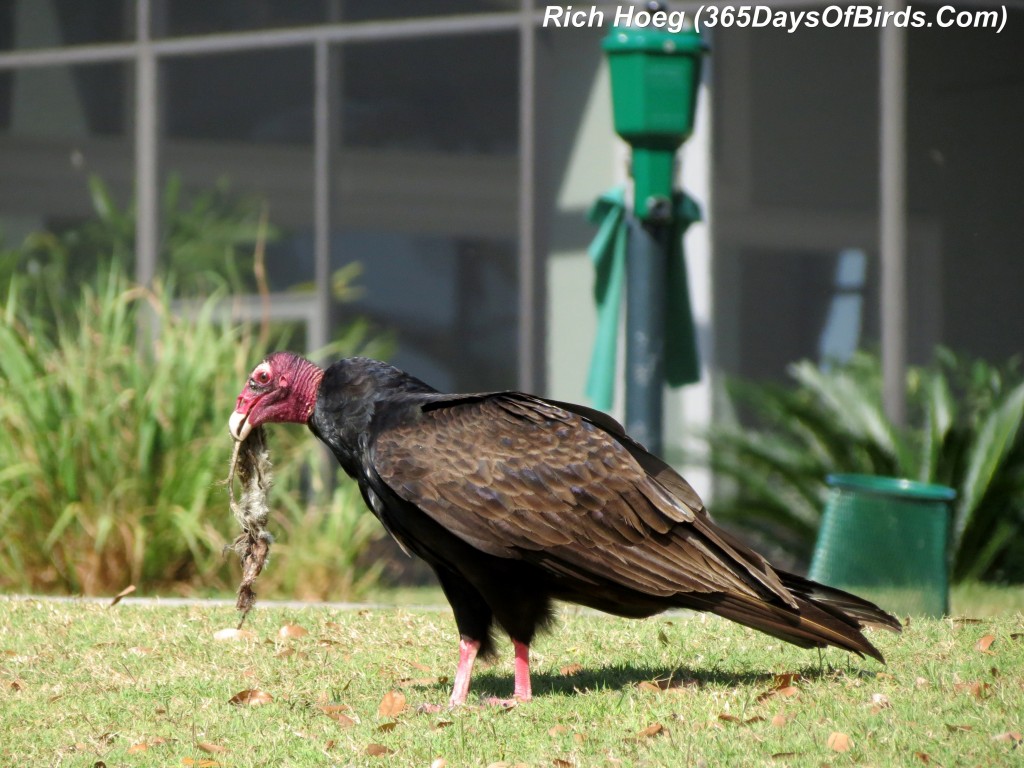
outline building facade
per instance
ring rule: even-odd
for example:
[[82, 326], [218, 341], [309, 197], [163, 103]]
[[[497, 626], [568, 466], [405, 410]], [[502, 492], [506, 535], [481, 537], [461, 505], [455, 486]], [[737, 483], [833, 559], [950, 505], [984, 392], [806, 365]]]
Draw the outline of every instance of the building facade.
[[[595, 231], [585, 213], [598, 194], [627, 178], [627, 154], [611, 128], [609, 79], [599, 46], [607, 28], [544, 27], [545, 4], [527, 0], [0, 0], [0, 231], [7, 246], [40, 229], [60, 230], [94, 214], [88, 178], [99, 177], [119, 203], [136, 209], [135, 273], [145, 283], [162, 270], [163, 201], [173, 184], [186, 196], [224, 184], [230, 193], [262, 200], [276, 233], [266, 252], [274, 316], [302, 324], [304, 345], [315, 350], [352, 317], [366, 317], [396, 337], [395, 361], [441, 388], [463, 390], [517, 387], [581, 401], [595, 324], [587, 246]], [[788, 362], [820, 356], [830, 344], [876, 346], [879, 336], [879, 34], [877, 29], [728, 29], [714, 30], [694, 136], [681, 154], [681, 181], [703, 205], [706, 219], [686, 236], [705, 373], [703, 384], [669, 398], [669, 455], [680, 456], [681, 438], [715, 417], [722, 375], [783, 379]], [[1024, 195], [1024, 4], [1010, 3], [1002, 32], [976, 26], [910, 30], [906, 36], [907, 348], [910, 362], [927, 362], [936, 344], [999, 361], [1024, 349], [1024, 321], [1017, 296], [1024, 281], [1024, 225], [1017, 208]], [[356, 300], [338, 303], [332, 293], [332, 274], [354, 261], [362, 268]], [[824, 341], [837, 296], [854, 293], [859, 302], [836, 338]]]

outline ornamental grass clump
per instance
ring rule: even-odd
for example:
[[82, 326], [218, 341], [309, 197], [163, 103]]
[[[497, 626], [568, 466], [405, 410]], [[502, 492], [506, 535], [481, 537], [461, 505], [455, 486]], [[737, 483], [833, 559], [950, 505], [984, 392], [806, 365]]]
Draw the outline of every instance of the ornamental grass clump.
[[[215, 294], [180, 314], [172, 310], [173, 292], [163, 283], [146, 290], [134, 284], [115, 263], [79, 289], [78, 296], [55, 302], [46, 313], [37, 312], [39, 298], [34, 281], [12, 277], [0, 298], [0, 541], [0, 592], [115, 594], [130, 583], [142, 594], [228, 594], [238, 582], [238, 567], [222, 555], [235, 538], [230, 517], [224, 514], [223, 469], [230, 456], [225, 417], [234, 408], [235, 383], [264, 351], [255, 328], [219, 319], [218, 302], [231, 301], [226, 293]], [[269, 511], [267, 526], [280, 533], [278, 566], [261, 580], [266, 596], [352, 600], [374, 585], [380, 566], [365, 563], [363, 554], [381, 532], [348, 478], [323, 473], [323, 456], [310, 450], [302, 431], [281, 430], [274, 448], [282, 464], [275, 489], [277, 510]], [[343, 350], [366, 348], [365, 325], [349, 327]]]
[[[169, 588], [188, 582], [218, 583], [223, 566], [218, 556], [226, 540], [226, 527], [206, 512], [214, 506], [218, 469], [225, 462], [221, 413], [230, 408], [231, 392], [226, 386], [251, 354], [252, 341], [244, 328], [213, 320], [213, 297], [190, 317], [171, 313], [167, 290], [134, 287], [119, 268], [108, 268], [94, 286], [86, 284], [71, 309], [57, 308], [52, 325], [19, 310], [24, 291], [16, 279], [8, 287], [0, 332], [0, 473], [0, 590], [92, 593], [116, 592], [128, 583]], [[139, 329], [153, 341], [146, 345]]]

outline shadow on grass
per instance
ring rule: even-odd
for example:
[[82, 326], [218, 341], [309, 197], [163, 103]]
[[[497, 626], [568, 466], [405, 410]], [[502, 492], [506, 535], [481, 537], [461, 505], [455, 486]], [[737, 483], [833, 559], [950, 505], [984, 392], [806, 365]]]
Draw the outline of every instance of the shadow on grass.
[[[737, 672], [712, 668], [694, 668], [683, 666], [672, 668], [661, 666], [624, 664], [585, 668], [573, 674], [562, 674], [557, 671], [535, 671], [530, 674], [534, 697], [551, 695], [576, 696], [598, 691], [623, 690], [636, 687], [645, 682], [652, 683], [660, 688], [731, 688], [746, 686], [767, 690], [775, 686], [779, 671], [763, 672]], [[481, 669], [473, 676], [472, 690], [482, 698], [489, 696], [510, 697], [513, 685], [513, 675], [503, 670]], [[821, 666], [816, 664], [785, 671], [807, 681], [833, 677], [839, 670], [829, 665]], [[433, 683], [415, 687], [425, 691], [449, 692], [450, 681]]]

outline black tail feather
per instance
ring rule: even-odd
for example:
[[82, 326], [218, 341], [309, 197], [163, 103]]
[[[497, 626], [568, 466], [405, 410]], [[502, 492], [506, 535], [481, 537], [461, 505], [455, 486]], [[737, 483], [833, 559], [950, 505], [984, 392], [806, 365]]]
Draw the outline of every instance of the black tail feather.
[[863, 627], [878, 627], [900, 632], [900, 621], [873, 604], [856, 596], [781, 571], [777, 574], [798, 603], [796, 610], [781, 602], [767, 601], [735, 594], [710, 594], [690, 593], [678, 596], [681, 604], [694, 609], [708, 611], [801, 647], [809, 648], [833, 646], [884, 662], [883, 654], [861, 633]]
[[856, 620], [861, 627], [881, 628], [897, 632], [901, 631], [902, 626], [898, 619], [875, 604], [848, 592], [821, 584], [796, 575], [781, 571], [776, 571], [787, 589], [797, 596], [813, 603], [822, 609], [835, 615], [842, 615]]

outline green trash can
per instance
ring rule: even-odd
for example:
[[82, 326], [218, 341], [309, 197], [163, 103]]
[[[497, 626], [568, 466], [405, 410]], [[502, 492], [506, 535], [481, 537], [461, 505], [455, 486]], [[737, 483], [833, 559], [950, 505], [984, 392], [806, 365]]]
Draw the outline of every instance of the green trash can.
[[899, 615], [941, 616], [948, 613], [948, 542], [954, 489], [946, 486], [880, 476], [846, 474], [827, 477], [830, 491], [809, 574], [812, 580], [853, 592]]

